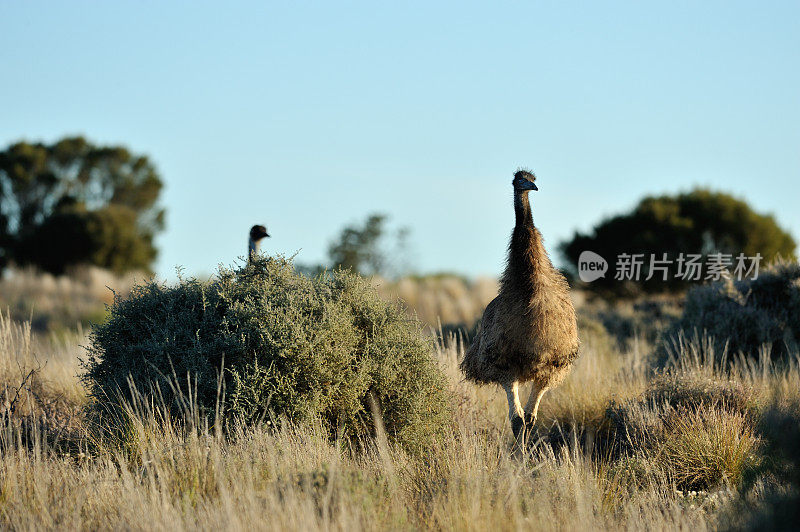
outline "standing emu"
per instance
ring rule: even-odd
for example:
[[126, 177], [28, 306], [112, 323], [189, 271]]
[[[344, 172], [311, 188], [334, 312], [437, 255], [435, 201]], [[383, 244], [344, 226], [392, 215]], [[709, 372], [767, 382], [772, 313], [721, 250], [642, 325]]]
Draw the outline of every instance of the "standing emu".
[[[538, 190], [533, 173], [521, 169], [515, 173], [513, 182], [516, 222], [510, 241], [507, 265], [501, 280], [499, 295], [485, 308], [479, 333], [467, 352], [460, 366], [467, 378], [478, 383], [498, 383], [505, 389], [509, 405], [509, 416], [515, 439], [523, 441], [535, 422], [540, 401], [544, 393], [561, 382], [567, 374], [578, 355], [579, 346], [575, 312], [569, 296], [569, 287], [563, 275], [554, 268], [543, 246], [541, 234], [534, 225], [528, 195], [529, 191]], [[519, 385], [528, 382], [533, 384], [530, 396], [523, 410], [518, 393]]]
[[248, 262], [252, 262], [259, 252], [260, 242], [264, 237], [270, 237], [265, 226], [261, 225], [254, 225], [250, 230], [248, 244]]

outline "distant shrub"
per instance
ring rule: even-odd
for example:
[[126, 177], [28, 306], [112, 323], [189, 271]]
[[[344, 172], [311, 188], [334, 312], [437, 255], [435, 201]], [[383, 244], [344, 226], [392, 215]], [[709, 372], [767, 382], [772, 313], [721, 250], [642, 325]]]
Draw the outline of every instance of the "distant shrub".
[[638, 301], [630, 300], [621, 300], [613, 301], [597, 298], [591, 298], [579, 311], [601, 324], [616, 340], [621, 349], [626, 349], [632, 342], [644, 340], [649, 343], [656, 343], [664, 332], [670, 328], [681, 315], [681, 301], [674, 297], [651, 297], [642, 297]]
[[616, 349], [616, 344], [615, 340], [608, 331], [602, 322], [587, 314], [584, 309], [580, 309], [577, 314], [578, 331], [582, 344], [592, 347], [596, 352], [604, 353]]
[[408, 319], [400, 308], [384, 302], [362, 277], [342, 270], [312, 279], [296, 274], [290, 262], [280, 258], [266, 258], [240, 269], [221, 269], [215, 281], [207, 283], [187, 279], [168, 287], [153, 282], [136, 287], [128, 298], [114, 301], [108, 321], [92, 331], [85, 381], [98, 404], [131, 397], [127, 378], [141, 391], [155, 385], [177, 407], [177, 393], [194, 396], [199, 407], [208, 415], [213, 415], [218, 399], [218, 376], [224, 360], [224, 419], [252, 423], [264, 419], [303, 421], [318, 418], [331, 430], [351, 437], [375, 433], [373, 409], [377, 408], [388, 437], [411, 450], [420, 449], [449, 424], [449, 399], [445, 377], [433, 361], [431, 341], [422, 334], [417, 323]]
[[[617, 259], [621, 254], [642, 254], [647, 260], [651, 255], [660, 259], [665, 253], [668, 259], [674, 261], [683, 253], [698, 253], [706, 256], [717, 252], [735, 255], [743, 253], [747, 256], [754, 256], [759, 252], [766, 260], [772, 260], [777, 256], [794, 257], [796, 245], [790, 234], [780, 227], [772, 215], [757, 213], [744, 201], [724, 193], [701, 189], [696, 189], [689, 192], [672, 195], [652, 196], [644, 198], [629, 212], [605, 219], [586, 234], [576, 233], [571, 240], [562, 243], [560, 248], [573, 274], [577, 274], [577, 264], [581, 253], [588, 250], [597, 253], [609, 261], [611, 272], [616, 271]], [[676, 276], [665, 281], [657, 273], [648, 280], [649, 264], [644, 263], [641, 280], [620, 282], [611, 274], [586, 285], [587, 290], [611, 293], [617, 295], [633, 295], [642, 292], [684, 291], [691, 283]]]
[[156, 168], [146, 156], [133, 153], [123, 146], [98, 146], [81, 137], [66, 137], [51, 144], [21, 141], [0, 150], [0, 188], [2, 195], [0, 206], [0, 270], [8, 265], [32, 266], [59, 276], [77, 265], [93, 265], [120, 274], [131, 271], [148, 271], [157, 255], [154, 239], [163, 230], [165, 212], [158, 202], [163, 185]]
[[774, 357], [797, 352], [800, 340], [800, 265], [796, 262], [779, 262], [762, 271], [757, 279], [734, 282], [729, 279], [692, 289], [687, 295], [683, 316], [667, 333], [667, 339], [675, 340], [681, 334], [690, 338], [706, 335], [716, 343], [719, 353], [722, 346], [727, 344], [729, 354], [743, 353], [750, 357], [756, 357], [765, 343], [770, 347], [769, 354]]

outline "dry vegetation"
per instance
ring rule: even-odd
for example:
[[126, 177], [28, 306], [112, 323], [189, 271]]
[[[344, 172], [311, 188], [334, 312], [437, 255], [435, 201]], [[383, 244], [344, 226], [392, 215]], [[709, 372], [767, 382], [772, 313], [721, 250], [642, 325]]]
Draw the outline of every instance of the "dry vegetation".
[[129, 292], [137, 280], [141, 281], [146, 276], [133, 273], [121, 276], [96, 267], [91, 266], [74, 269], [69, 276], [55, 276], [30, 269], [6, 271], [0, 281], [0, 300], [3, 312], [8, 312], [15, 321], [30, 321], [35, 332], [75, 329], [76, 324], [85, 325], [103, 320], [105, 313], [105, 306], [113, 301], [114, 293], [124, 296]]
[[410, 314], [414, 314], [422, 323], [435, 328], [441, 325], [468, 330], [472, 328], [480, 317], [485, 307], [498, 294], [499, 286], [498, 280], [487, 278], [479, 278], [473, 281], [455, 275], [442, 274], [422, 277], [408, 277], [393, 281], [377, 278], [373, 279], [373, 283], [381, 296], [387, 299], [399, 299], [407, 306]]
[[[654, 320], [640, 318], [649, 309], [623, 306], [619, 312], [598, 303], [581, 305], [582, 356], [565, 384], [545, 397], [540, 413], [539, 437], [525, 453], [515, 450], [506, 418], [505, 398], [494, 387], [476, 387], [462, 380], [457, 364], [464, 347], [458, 336], [436, 343], [435, 356], [448, 378], [455, 420], [453, 431], [434, 441], [423, 455], [410, 455], [380, 436], [357, 447], [344, 440], [331, 441], [324, 427], [311, 423], [274, 428], [268, 423], [235, 427], [226, 434], [200, 416], [191, 398], [186, 398], [183, 413], [177, 419], [150, 397], [136, 396], [126, 410], [127, 432], [110, 438], [86, 413], [87, 395], [77, 377], [84, 338], [75, 333], [39, 334], [3, 313], [0, 328], [0, 527], [18, 529], [403, 529], [685, 529], [756, 528], [791, 522], [797, 489], [797, 446], [781, 438], [796, 436], [800, 409], [800, 369], [797, 351], [773, 362], [763, 350], [760, 357], [730, 356], [728, 364], [710, 341], [675, 342], [667, 366], [656, 367]], [[446, 299], [429, 288], [405, 291], [434, 301]], [[462, 294], [457, 301], [430, 308], [471, 308]], [[483, 301], [490, 288], [470, 301]]]

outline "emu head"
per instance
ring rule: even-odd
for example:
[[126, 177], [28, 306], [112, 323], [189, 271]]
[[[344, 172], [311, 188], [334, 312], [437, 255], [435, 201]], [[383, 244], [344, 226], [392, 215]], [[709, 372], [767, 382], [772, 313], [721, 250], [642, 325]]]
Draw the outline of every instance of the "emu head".
[[259, 243], [263, 238], [270, 237], [265, 226], [261, 225], [254, 225], [251, 229], [249, 234], [248, 251], [248, 258], [251, 262], [258, 253], [259, 249]]
[[520, 191], [539, 190], [535, 183], [536, 177], [532, 172], [523, 169], [516, 171], [512, 184], [515, 190]]
[[270, 237], [265, 226], [261, 225], [254, 225], [250, 230], [249, 236], [252, 241], [257, 242], [261, 240], [266, 237]]

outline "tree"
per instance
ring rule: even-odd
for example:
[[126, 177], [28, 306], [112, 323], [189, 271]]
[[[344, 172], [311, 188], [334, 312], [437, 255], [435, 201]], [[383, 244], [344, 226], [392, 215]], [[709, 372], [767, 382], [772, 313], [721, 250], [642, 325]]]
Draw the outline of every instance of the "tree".
[[396, 275], [403, 272], [407, 267], [406, 260], [408, 228], [398, 228], [394, 234], [394, 249], [388, 249], [387, 240], [391, 235], [386, 227], [388, 218], [385, 214], [373, 213], [367, 217], [363, 225], [352, 225], [344, 227], [336, 240], [330, 244], [328, 254], [333, 268], [339, 267], [352, 270], [363, 275]]
[[92, 264], [119, 272], [135, 269], [148, 270], [156, 256], [154, 238], [164, 227], [164, 210], [157, 203], [163, 184], [156, 170], [146, 156], [133, 154], [121, 146], [95, 146], [82, 137], [69, 137], [52, 144], [20, 142], [13, 144], [0, 153], [0, 268], [12, 263], [20, 265], [30, 264], [56, 274], [75, 264]]
[[680, 254], [701, 254], [704, 258], [713, 253], [731, 254], [735, 258], [740, 252], [749, 258], [759, 254], [768, 262], [778, 256], [793, 257], [796, 245], [790, 234], [778, 226], [773, 216], [756, 213], [743, 201], [727, 194], [703, 189], [696, 189], [690, 192], [669, 196], [646, 197], [630, 212], [612, 217], [601, 222], [588, 234], [576, 233], [573, 238], [561, 245], [561, 250], [573, 273], [577, 272], [578, 258], [583, 251], [594, 251], [609, 261], [610, 273], [590, 284], [589, 288], [616, 292], [680, 290], [686, 288], [688, 282], [670, 275], [666, 283], [659, 273], [648, 281], [622, 283], [614, 279], [614, 261], [622, 254], [643, 254], [645, 258], [641, 279], [648, 277], [650, 255], [660, 260], [666, 252], [668, 261], [675, 262]]

